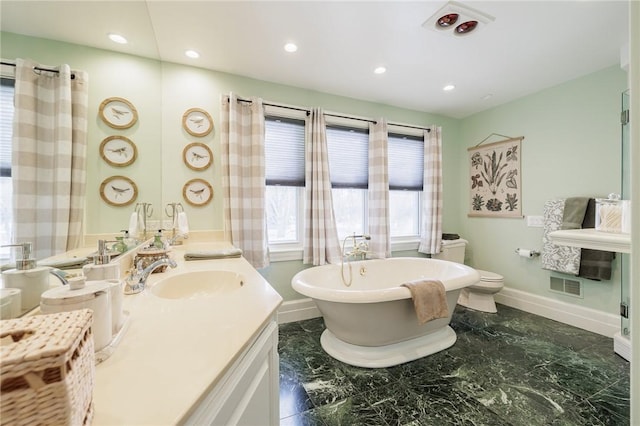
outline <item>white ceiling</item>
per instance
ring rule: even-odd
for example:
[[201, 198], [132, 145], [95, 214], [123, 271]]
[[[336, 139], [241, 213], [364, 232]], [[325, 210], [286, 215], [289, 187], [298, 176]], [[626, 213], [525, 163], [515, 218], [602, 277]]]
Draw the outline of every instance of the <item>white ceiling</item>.
[[[621, 1], [464, 1], [467, 5], [493, 16], [495, 20], [477, 33], [464, 37], [446, 36], [421, 25], [444, 5], [446, 1], [228, 1], [131, 0], [127, 1], [0, 1], [1, 31], [41, 37], [202, 67], [313, 90], [460, 118], [540, 90], [619, 63], [621, 48], [628, 43], [628, 2]], [[124, 46], [114, 44], [105, 37], [108, 32], [119, 32], [131, 42]], [[298, 53], [285, 53], [282, 45], [293, 40], [299, 47]], [[185, 48], [201, 52], [201, 58], [196, 60], [184, 57]], [[383, 75], [373, 74], [373, 68], [382, 64], [389, 70]], [[456, 85], [455, 91], [443, 92], [442, 86], [451, 83]]]

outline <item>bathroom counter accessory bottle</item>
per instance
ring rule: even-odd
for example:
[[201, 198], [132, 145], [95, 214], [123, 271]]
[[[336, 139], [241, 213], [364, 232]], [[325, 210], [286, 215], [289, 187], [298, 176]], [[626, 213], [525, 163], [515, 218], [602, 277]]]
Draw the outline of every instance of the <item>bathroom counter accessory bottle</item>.
[[75, 277], [68, 280], [70, 285], [51, 288], [42, 294], [40, 305], [41, 311], [45, 314], [64, 312], [82, 309], [91, 309], [93, 313], [93, 320], [92, 329], [94, 340], [95, 351], [99, 351], [108, 345], [112, 338], [112, 331], [113, 327], [110, 295], [111, 287], [110, 283], [106, 281], [96, 281], [86, 282], [85, 277]]
[[605, 232], [630, 234], [631, 215], [630, 200], [621, 200], [620, 194], [610, 193], [607, 199], [597, 198], [596, 201], [595, 228], [596, 230]]
[[21, 247], [21, 258], [16, 260], [16, 268], [2, 272], [3, 284], [3, 288], [17, 288], [21, 290], [21, 308], [23, 312], [32, 309], [38, 305], [40, 301], [41, 294], [50, 288], [49, 273], [51, 268], [44, 266], [37, 266], [35, 259], [31, 258], [32, 244], [28, 242], [19, 244], [7, 245], [2, 247]]
[[[168, 258], [168, 251], [164, 249], [159, 249], [154, 247], [150, 247], [145, 249], [139, 250], [135, 257], [133, 267], [136, 268], [139, 262], [142, 262], [142, 267], [143, 269], [147, 267], [156, 261], [162, 259]], [[168, 265], [163, 265], [151, 271], [154, 273], [160, 273], [165, 271]]]
[[154, 237], [153, 247], [157, 249], [164, 249], [165, 245], [165, 243], [163, 240], [162, 234], [162, 230], [158, 230]]
[[115, 237], [116, 241], [116, 243], [112, 245], [112, 250], [120, 254], [126, 252], [128, 248], [126, 243], [124, 241], [125, 236], [117, 236], [119, 237]]
[[87, 280], [95, 280], [120, 279], [120, 268], [118, 262], [110, 263], [110, 257], [107, 253], [106, 242], [105, 240], [98, 240], [98, 254], [93, 257], [93, 263], [91, 264], [84, 265], [82, 269]]

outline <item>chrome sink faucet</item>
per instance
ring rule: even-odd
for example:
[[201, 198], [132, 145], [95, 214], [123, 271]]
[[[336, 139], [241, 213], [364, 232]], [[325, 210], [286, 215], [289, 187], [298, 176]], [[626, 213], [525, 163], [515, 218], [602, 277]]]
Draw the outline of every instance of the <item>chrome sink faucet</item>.
[[151, 273], [157, 268], [164, 265], [168, 265], [173, 268], [177, 267], [177, 263], [172, 259], [168, 258], [164, 258], [156, 261], [151, 264], [146, 268], [142, 268], [142, 260], [138, 261], [136, 268], [131, 271], [125, 280], [124, 294], [136, 294], [142, 292], [146, 286], [146, 281]]
[[68, 285], [69, 283], [66, 277], [66, 276], [65, 272], [59, 269], [53, 268], [48, 272], [53, 275], [60, 280], [63, 285]]

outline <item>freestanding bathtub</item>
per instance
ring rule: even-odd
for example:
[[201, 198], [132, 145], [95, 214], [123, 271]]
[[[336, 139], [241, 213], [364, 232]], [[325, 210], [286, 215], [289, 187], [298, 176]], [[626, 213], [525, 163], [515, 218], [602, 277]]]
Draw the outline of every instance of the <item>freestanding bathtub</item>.
[[[297, 273], [292, 279], [293, 290], [313, 299], [324, 318], [326, 328], [321, 337], [321, 345], [328, 354], [342, 362], [361, 367], [377, 368], [393, 366], [432, 354], [452, 346], [456, 340], [456, 334], [449, 324], [461, 289], [479, 281], [480, 275], [475, 269], [461, 264], [442, 260], [423, 258], [388, 258], [345, 263], [342, 270], [339, 264], [331, 264], [310, 268]], [[447, 318], [436, 319], [420, 325], [417, 318], [409, 289], [400, 284], [417, 279], [438, 279], [444, 284], [449, 313]]]

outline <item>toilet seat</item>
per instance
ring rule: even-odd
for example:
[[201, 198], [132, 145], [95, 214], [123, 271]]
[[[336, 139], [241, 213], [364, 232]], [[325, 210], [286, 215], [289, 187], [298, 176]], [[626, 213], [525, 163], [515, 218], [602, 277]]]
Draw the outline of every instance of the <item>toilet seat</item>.
[[481, 278], [480, 281], [485, 282], [498, 282], [498, 281], [502, 282], [504, 281], [504, 277], [496, 273], [491, 272], [477, 269], [476, 270], [480, 275]]
[[492, 272], [476, 269], [480, 276], [480, 281], [461, 290], [457, 303], [461, 305], [475, 310], [492, 313], [496, 313], [497, 311], [494, 298], [494, 294], [500, 291], [504, 286], [504, 277], [498, 274]]

